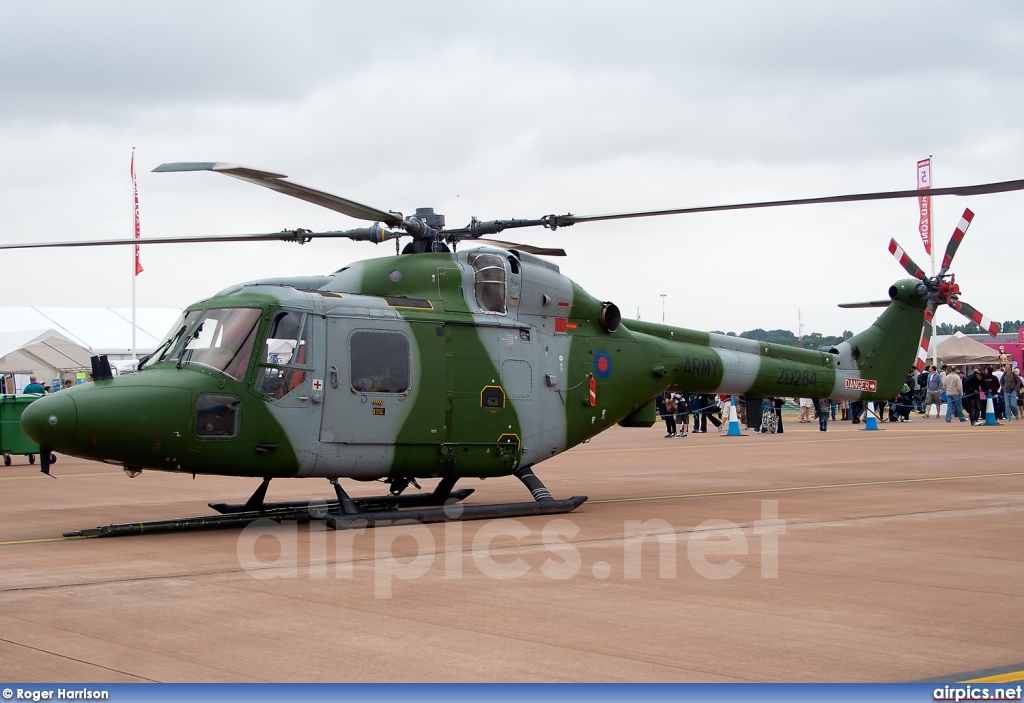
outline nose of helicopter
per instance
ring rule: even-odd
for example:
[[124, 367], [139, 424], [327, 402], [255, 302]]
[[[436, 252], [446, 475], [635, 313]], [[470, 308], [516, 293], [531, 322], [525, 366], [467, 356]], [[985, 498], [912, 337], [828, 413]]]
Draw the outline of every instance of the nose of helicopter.
[[58, 451], [72, 444], [78, 422], [77, 405], [69, 392], [62, 391], [53, 395], [43, 397], [31, 403], [24, 409], [21, 419], [22, 429], [29, 438], [38, 444], [47, 446]]

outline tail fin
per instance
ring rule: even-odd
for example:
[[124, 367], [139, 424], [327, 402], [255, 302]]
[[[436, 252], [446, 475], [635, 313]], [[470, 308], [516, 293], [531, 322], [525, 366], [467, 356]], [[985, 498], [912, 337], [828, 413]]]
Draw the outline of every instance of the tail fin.
[[869, 379], [876, 382], [876, 392], [865, 394], [865, 399], [886, 399], [894, 397], [900, 392], [909, 370], [914, 367], [920, 342], [928, 301], [927, 291], [919, 280], [907, 279], [896, 283], [888, 289], [891, 302], [887, 308], [869, 328], [845, 341], [837, 347], [840, 358], [840, 368], [859, 370], [861, 379]]

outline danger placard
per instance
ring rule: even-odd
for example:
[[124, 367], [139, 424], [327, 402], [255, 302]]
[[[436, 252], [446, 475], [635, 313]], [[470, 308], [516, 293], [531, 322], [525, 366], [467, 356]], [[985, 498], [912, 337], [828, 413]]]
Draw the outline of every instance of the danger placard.
[[874, 393], [877, 389], [877, 382], [874, 380], [855, 378], [845, 378], [845, 388], [851, 390]]

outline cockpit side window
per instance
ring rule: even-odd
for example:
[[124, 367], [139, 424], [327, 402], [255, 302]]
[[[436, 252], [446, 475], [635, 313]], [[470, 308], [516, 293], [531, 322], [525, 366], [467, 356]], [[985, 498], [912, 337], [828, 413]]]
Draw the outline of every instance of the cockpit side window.
[[399, 332], [356, 330], [350, 336], [351, 384], [354, 391], [361, 393], [405, 393], [410, 390], [411, 362], [410, 346], [408, 336]]
[[467, 262], [472, 266], [474, 273], [474, 293], [477, 303], [484, 311], [501, 314], [506, 314], [506, 270], [503, 258], [495, 254], [483, 253], [470, 253], [467, 258]]
[[261, 353], [259, 373], [257, 377], [256, 386], [258, 390], [279, 399], [284, 397], [302, 386], [306, 378], [309, 367], [308, 332], [308, 316], [300, 312], [278, 310], [273, 313], [270, 328]]

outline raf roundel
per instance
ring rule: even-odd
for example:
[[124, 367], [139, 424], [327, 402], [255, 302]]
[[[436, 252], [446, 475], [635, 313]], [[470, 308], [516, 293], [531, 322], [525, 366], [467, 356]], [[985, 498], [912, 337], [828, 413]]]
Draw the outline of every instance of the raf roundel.
[[612, 369], [612, 361], [608, 353], [604, 351], [599, 351], [595, 356], [594, 363], [594, 367], [596, 375], [601, 378], [607, 378], [610, 376]]

